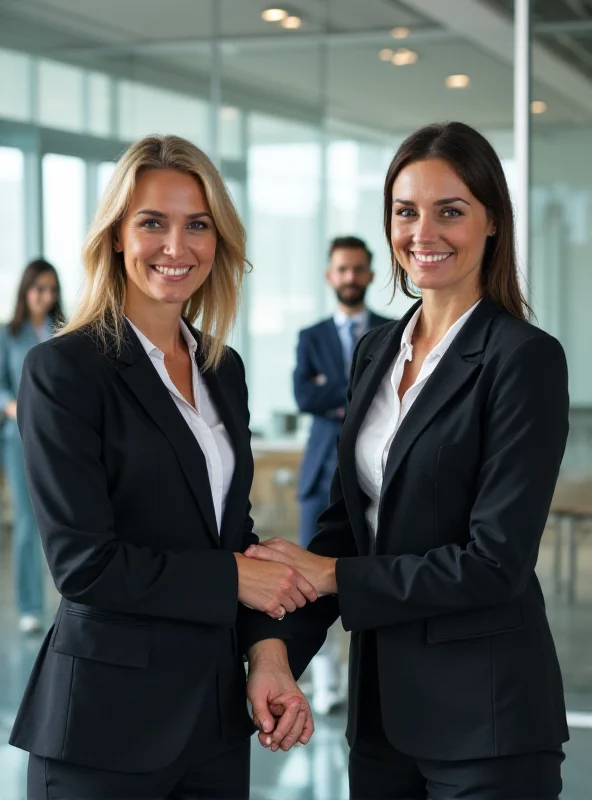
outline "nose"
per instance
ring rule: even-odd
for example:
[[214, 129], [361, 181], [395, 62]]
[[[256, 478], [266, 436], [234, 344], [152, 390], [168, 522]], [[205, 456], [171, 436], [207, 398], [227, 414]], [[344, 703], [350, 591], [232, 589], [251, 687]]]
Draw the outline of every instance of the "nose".
[[423, 214], [418, 217], [415, 227], [413, 239], [416, 244], [431, 244], [438, 240], [438, 236], [437, 227], [435, 222], [431, 215]]
[[175, 260], [180, 258], [184, 253], [186, 248], [185, 243], [185, 230], [183, 227], [175, 226], [171, 226], [165, 234], [164, 245], [164, 253], [171, 258]]

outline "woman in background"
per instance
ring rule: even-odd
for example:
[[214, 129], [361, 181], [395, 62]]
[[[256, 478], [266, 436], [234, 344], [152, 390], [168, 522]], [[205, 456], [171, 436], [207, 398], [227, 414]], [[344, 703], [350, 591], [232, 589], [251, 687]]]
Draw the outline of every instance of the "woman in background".
[[11, 321], [0, 329], [0, 405], [5, 417], [3, 434], [4, 462], [12, 503], [13, 531], [13, 576], [20, 619], [19, 626], [22, 633], [33, 633], [42, 629], [43, 597], [43, 577], [40, 541], [26, 479], [22, 445], [16, 422], [17, 405], [16, 400], [25, 356], [32, 347], [50, 338], [56, 325], [62, 321], [59, 280], [55, 268], [44, 259], [36, 259], [26, 267], [20, 282], [15, 309]]

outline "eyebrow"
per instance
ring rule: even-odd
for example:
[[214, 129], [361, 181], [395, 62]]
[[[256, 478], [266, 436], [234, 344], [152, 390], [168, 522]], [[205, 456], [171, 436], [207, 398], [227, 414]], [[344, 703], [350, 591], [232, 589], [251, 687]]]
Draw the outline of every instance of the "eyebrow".
[[[448, 198], [445, 198], [435, 201], [434, 205], [439, 206], [451, 204], [455, 202], [461, 202], [465, 204], [470, 206], [469, 202], [460, 197], [452, 197]], [[393, 200], [393, 204], [397, 203], [403, 205], [408, 206], [412, 206], [416, 204], [413, 201], [396, 198]]]
[[[161, 212], [155, 210], [147, 209], [143, 209], [138, 211], [135, 216], [146, 215], [155, 217], [161, 219], [166, 219], [167, 215]], [[189, 220], [193, 220], [198, 219], [205, 216], [212, 218], [212, 215], [208, 211], [203, 211], [192, 214], [188, 214], [186, 218]]]

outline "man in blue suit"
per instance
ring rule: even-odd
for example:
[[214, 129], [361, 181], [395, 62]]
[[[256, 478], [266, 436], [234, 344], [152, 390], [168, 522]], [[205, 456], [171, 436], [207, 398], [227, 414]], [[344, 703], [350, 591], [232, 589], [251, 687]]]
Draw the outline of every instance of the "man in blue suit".
[[[354, 349], [361, 336], [371, 329], [391, 321], [370, 311], [365, 305], [365, 294], [374, 277], [371, 267], [372, 253], [363, 240], [353, 236], [334, 238], [329, 251], [329, 266], [325, 277], [336, 293], [338, 306], [333, 316], [300, 332], [294, 376], [294, 392], [299, 411], [313, 415], [312, 427], [301, 467], [298, 490], [300, 505], [300, 544], [306, 548], [317, 531], [317, 518], [328, 505], [330, 484], [337, 462], [337, 439], [345, 413], [349, 371]], [[332, 635], [312, 663], [313, 692], [312, 705], [317, 714], [327, 713], [341, 698], [338, 643]]]

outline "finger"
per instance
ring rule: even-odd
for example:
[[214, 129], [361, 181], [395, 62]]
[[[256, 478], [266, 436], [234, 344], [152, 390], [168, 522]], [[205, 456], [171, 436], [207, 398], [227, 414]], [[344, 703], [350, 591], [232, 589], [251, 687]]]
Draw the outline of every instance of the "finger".
[[273, 741], [270, 734], [259, 731], [258, 736], [259, 741], [262, 746], [268, 749], [270, 748]]
[[314, 721], [313, 717], [312, 712], [308, 704], [306, 710], [307, 714], [305, 722], [302, 733], [299, 739], [300, 743], [304, 745], [308, 744], [314, 732]]
[[307, 717], [307, 713], [305, 709], [301, 708], [294, 724], [289, 732], [284, 738], [280, 746], [283, 751], [287, 752], [298, 742], [302, 734]]
[[271, 735], [273, 740], [271, 747], [272, 751], [276, 751], [295, 724], [302, 706], [302, 702], [299, 697], [293, 695], [282, 704], [285, 709], [278, 721], [275, 729]]
[[260, 546], [266, 547], [271, 549], [288, 552], [292, 547], [298, 549], [302, 549], [298, 547], [298, 546], [286, 541], [286, 540], [279, 537], [273, 537], [273, 538], [259, 542]]
[[266, 734], [270, 734], [274, 730], [275, 724], [275, 719], [268, 705], [266, 693], [258, 693], [251, 697], [252, 711], [253, 722], [260, 731]]
[[[302, 605], [292, 598], [296, 596], [303, 597], [300, 593], [293, 589], [290, 594], [286, 594], [281, 597], [281, 603], [287, 613], [291, 613], [295, 611], [295, 610]], [[307, 601], [304, 601], [303, 605]]]
[[318, 596], [314, 586], [303, 576], [298, 572], [296, 572], [295, 580], [296, 586], [301, 593], [308, 601], [312, 602], [316, 601]]
[[258, 545], [252, 545], [245, 551], [244, 555], [250, 558], [266, 561], [282, 562], [283, 560], [282, 555], [278, 552], [270, 548]]

